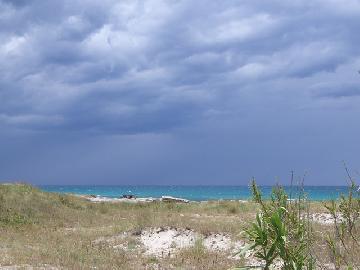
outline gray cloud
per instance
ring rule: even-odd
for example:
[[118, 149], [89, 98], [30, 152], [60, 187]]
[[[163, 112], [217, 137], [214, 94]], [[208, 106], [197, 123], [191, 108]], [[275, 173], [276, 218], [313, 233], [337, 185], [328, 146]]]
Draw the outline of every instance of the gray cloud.
[[[171, 126], [202, 117], [207, 109], [200, 97], [212, 95], [212, 101], [205, 101], [213, 109], [218, 109], [227, 105], [220, 104], [216, 97], [224, 95], [223, 90], [228, 85], [241, 89], [258, 80], [285, 80], [290, 77], [310, 77], [322, 72], [335, 72], [338, 67], [349, 62], [358, 49], [353, 42], [356, 37], [349, 28], [357, 29], [358, 22], [352, 19], [360, 11], [355, 1], [349, 9], [334, 1], [329, 4], [322, 1], [315, 1], [310, 5], [300, 1], [293, 4], [287, 4], [274, 1], [268, 4], [252, 1], [237, 3], [231, 1], [207, 3], [200, 1], [195, 4], [189, 1], [174, 2], [152, 1], [139, 2], [133, 1], [105, 1], [101, 4], [94, 1], [79, 2], [75, 1], [42, 2], [38, 1], [4, 1], [0, 4], [4, 7], [2, 42], [1, 80], [3, 100], [2, 113], [22, 117], [40, 116], [45, 119], [49, 115], [61, 115], [64, 128], [70, 125], [81, 129], [89, 125], [126, 133], [144, 129], [143, 125], [163, 130], [169, 125], [168, 115], [176, 111], [181, 115], [181, 106], [192, 112], [193, 117], [174, 117]], [[128, 108], [125, 119], [119, 114], [103, 113], [105, 107], [116, 107], [117, 101], [119, 108]], [[172, 95], [180, 101], [171, 99], [168, 104], [163, 103]], [[197, 93], [193, 98], [188, 93], [192, 91]], [[52, 102], [53, 109], [44, 104]], [[100, 102], [96, 99], [104, 95]], [[23, 114], [16, 115], [19, 109]], [[132, 124], [119, 124], [128, 121]]]
[[[43, 133], [50, 137], [59, 134], [82, 134], [86, 137], [95, 134], [105, 136], [155, 134], [172, 134], [199, 126], [203, 127], [203, 132], [214, 127], [212, 122], [223, 123], [235, 121], [232, 133], [247, 128], [247, 122], [256, 122], [277, 125], [277, 120], [287, 122], [287, 118], [299, 119], [300, 114], [310, 110], [319, 121], [325, 121], [321, 110], [338, 111], [340, 107], [357, 112], [353, 100], [344, 101], [344, 97], [355, 97], [359, 95], [359, 77], [356, 71], [360, 68], [359, 38], [356, 33], [360, 27], [360, 3], [355, 0], [344, 2], [339, 0], [291, 1], [208, 1], [164, 1], [158, 0], [136, 1], [131, 0], [117, 1], [112, 0], [10, 1], [0, 0], [0, 128], [12, 134], [27, 132]], [[254, 133], [262, 132], [261, 125], [254, 127]], [[299, 121], [299, 128], [311, 124]]]
[[360, 87], [359, 83], [351, 82], [345, 82], [343, 83], [324, 83], [317, 85], [316, 84], [313, 88], [316, 97], [339, 98], [348, 98], [360, 96]]

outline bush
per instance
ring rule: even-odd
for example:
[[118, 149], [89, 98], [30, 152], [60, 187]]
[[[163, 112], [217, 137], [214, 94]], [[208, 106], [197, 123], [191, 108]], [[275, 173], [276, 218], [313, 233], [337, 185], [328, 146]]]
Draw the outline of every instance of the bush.
[[283, 269], [289, 270], [308, 269], [314, 269], [315, 261], [310, 252], [311, 236], [312, 232], [308, 217], [308, 203], [304, 193], [301, 189], [296, 200], [288, 200], [288, 196], [282, 187], [278, 186], [273, 189], [270, 201], [263, 200], [262, 195], [254, 180], [253, 179], [252, 186], [253, 199], [260, 205], [260, 212], [257, 214], [256, 219], [247, 230], [246, 233], [251, 243], [243, 252], [249, 249], [253, 252], [254, 256], [263, 261], [265, 270], [269, 269], [277, 263], [281, 264]]

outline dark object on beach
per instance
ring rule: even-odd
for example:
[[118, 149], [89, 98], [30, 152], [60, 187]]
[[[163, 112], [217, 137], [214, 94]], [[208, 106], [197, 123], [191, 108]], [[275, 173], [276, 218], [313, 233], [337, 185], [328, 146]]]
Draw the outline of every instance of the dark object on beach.
[[162, 202], [176, 202], [185, 203], [189, 203], [189, 200], [181, 198], [178, 198], [170, 196], [162, 196], [161, 199]]
[[128, 199], [136, 199], [136, 196], [131, 194], [125, 194], [121, 197]]
[[97, 198], [97, 195], [91, 194], [88, 196], [92, 198]]

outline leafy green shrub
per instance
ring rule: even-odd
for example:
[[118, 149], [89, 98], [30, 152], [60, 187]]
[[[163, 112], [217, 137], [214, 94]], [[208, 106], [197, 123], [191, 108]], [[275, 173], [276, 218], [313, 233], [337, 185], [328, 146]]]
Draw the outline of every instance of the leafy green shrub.
[[254, 201], [260, 205], [260, 211], [256, 217], [256, 221], [252, 223], [246, 232], [247, 236], [251, 243], [248, 249], [252, 250], [254, 256], [261, 260], [265, 263], [264, 269], [269, 270], [278, 260], [282, 265], [282, 269], [290, 270], [307, 269], [314, 269], [315, 261], [310, 252], [311, 236], [312, 232], [308, 217], [306, 218], [308, 206], [304, 193], [300, 190], [298, 199], [288, 200], [288, 196], [282, 187], [278, 186], [273, 189], [270, 201], [265, 201], [262, 197], [262, 195], [254, 180], [251, 187]]

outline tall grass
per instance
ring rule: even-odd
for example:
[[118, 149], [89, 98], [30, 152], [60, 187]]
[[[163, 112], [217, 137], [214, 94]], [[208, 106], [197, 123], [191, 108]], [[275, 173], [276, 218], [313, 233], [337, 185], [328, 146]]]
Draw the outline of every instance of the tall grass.
[[351, 180], [347, 196], [343, 195], [341, 196], [339, 201], [334, 200], [324, 205], [331, 215], [334, 221], [333, 231], [327, 234], [326, 242], [330, 251], [332, 263], [333, 263], [336, 269], [340, 269], [344, 264], [350, 269], [360, 269], [360, 194], [360, 189], [356, 186], [354, 181]]

